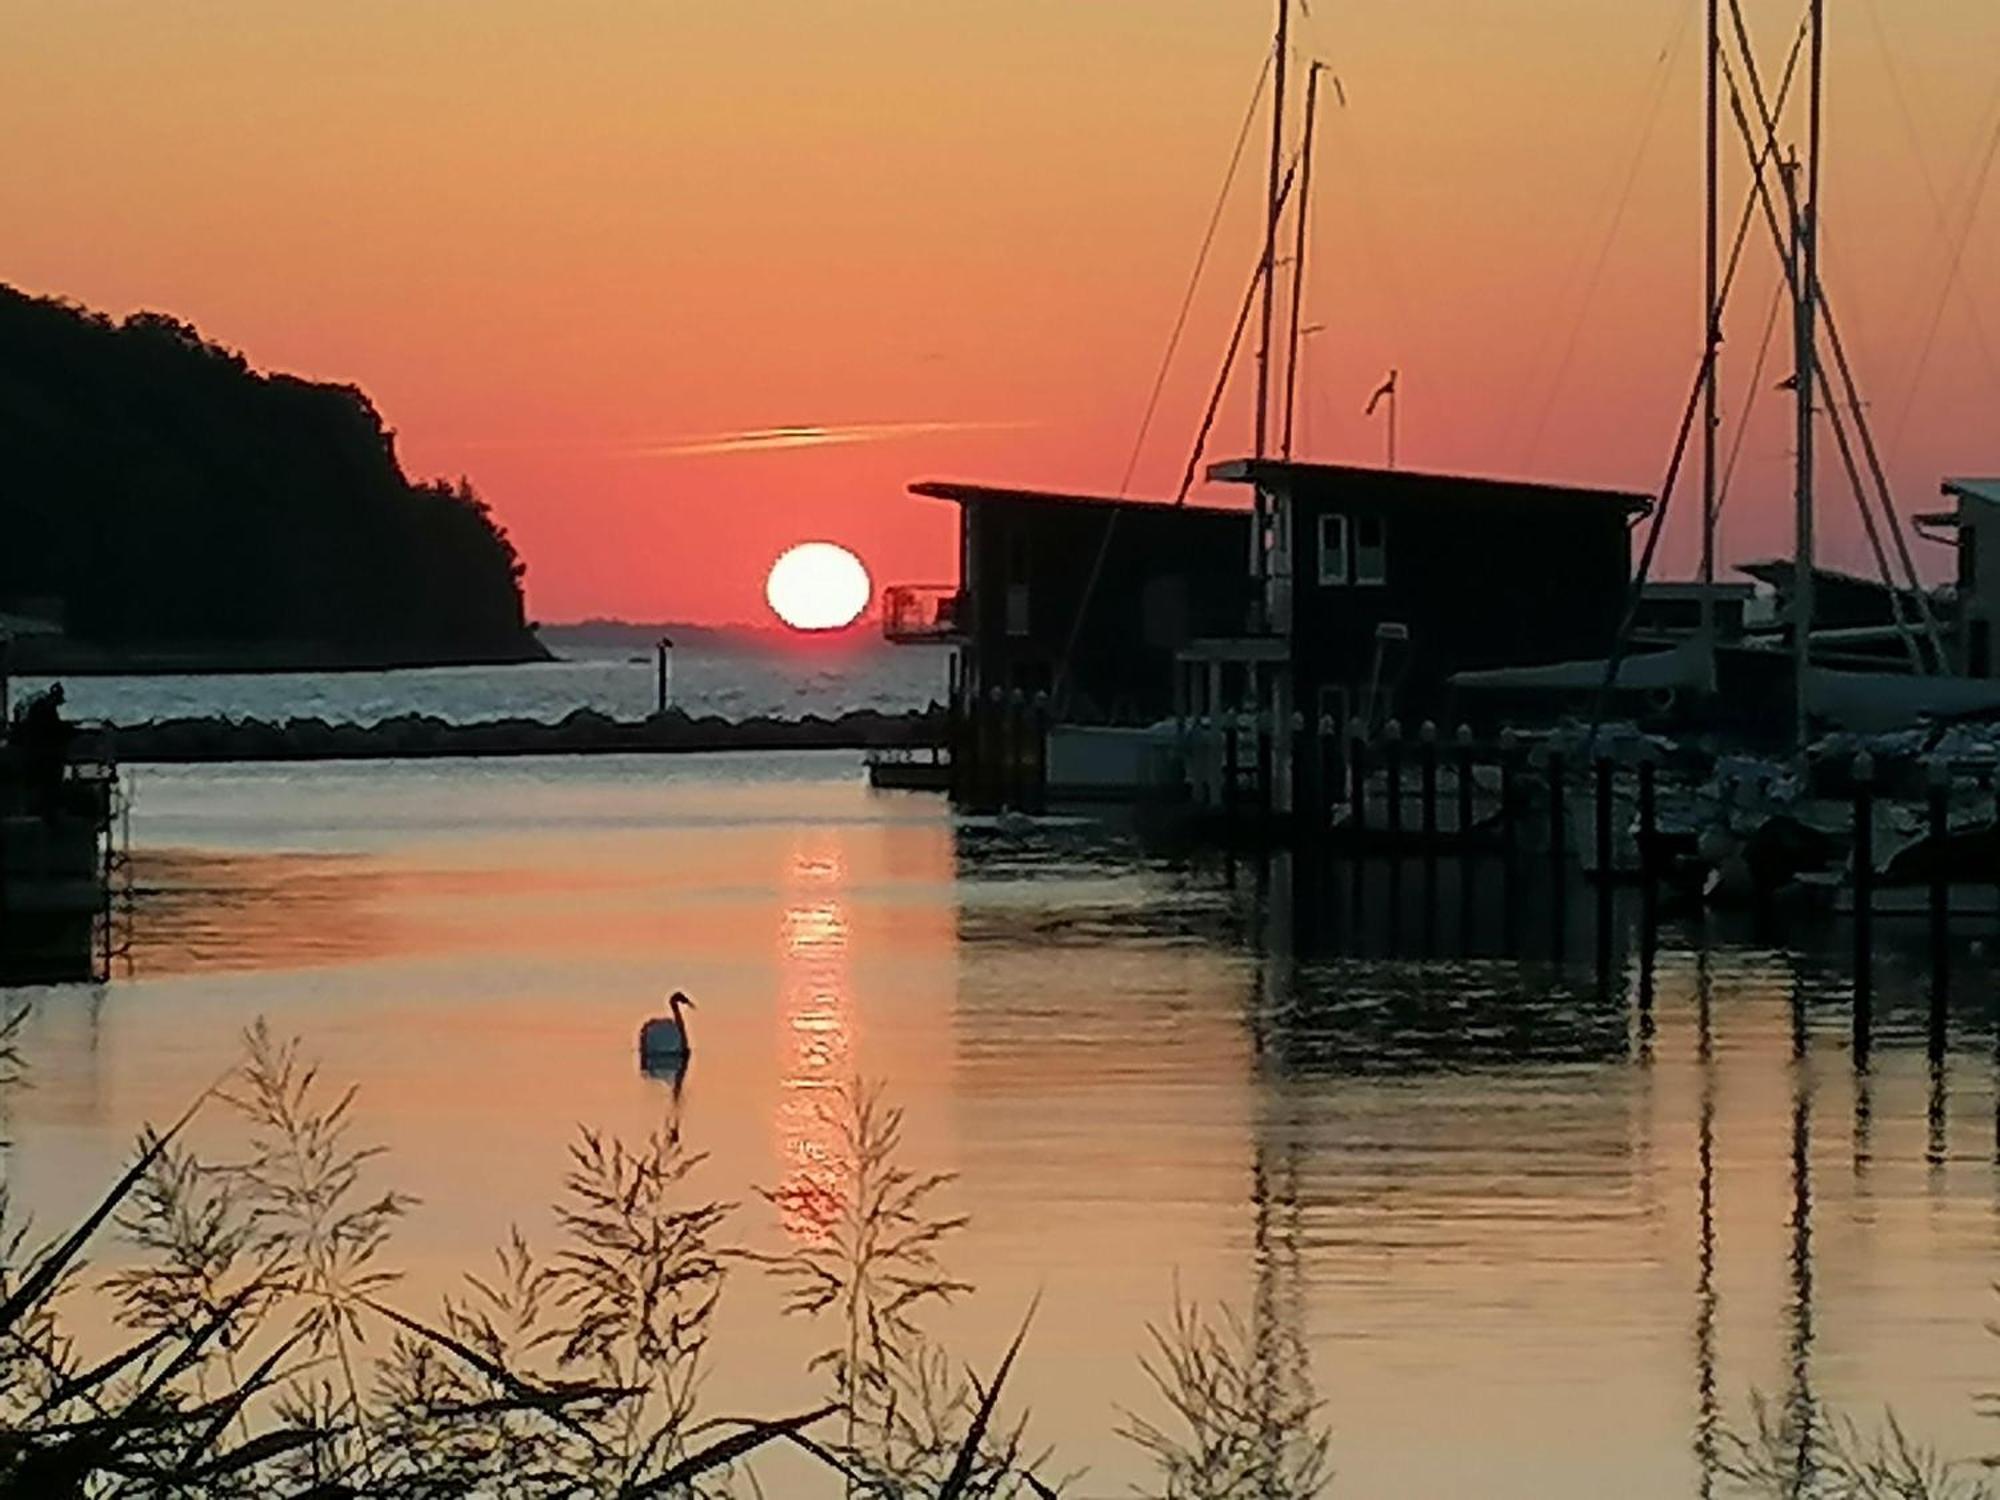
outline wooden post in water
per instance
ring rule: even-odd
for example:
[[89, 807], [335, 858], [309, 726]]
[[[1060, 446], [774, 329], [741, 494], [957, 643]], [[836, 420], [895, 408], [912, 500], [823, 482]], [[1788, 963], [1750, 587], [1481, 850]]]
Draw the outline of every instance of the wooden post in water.
[[1350, 809], [1350, 839], [1358, 842], [1365, 833], [1367, 820], [1366, 813], [1366, 747], [1362, 723], [1358, 718], [1351, 721], [1348, 728], [1349, 738], [1348, 768]]
[[1316, 755], [1317, 768], [1314, 834], [1316, 840], [1324, 841], [1330, 831], [1331, 807], [1339, 793], [1341, 765], [1339, 728], [1330, 715], [1321, 715], [1317, 722]]
[[1942, 1060], [1946, 1039], [1950, 960], [1949, 937], [1949, 869], [1943, 850], [1949, 833], [1948, 805], [1952, 774], [1948, 762], [1941, 757], [1932, 760], [1929, 769], [1929, 829], [1932, 858], [1930, 892], [1931, 960], [1932, 972], [1929, 1037], [1931, 1058], [1935, 1061]]
[[1518, 952], [1519, 916], [1519, 881], [1517, 809], [1518, 800], [1517, 775], [1518, 735], [1510, 728], [1502, 730], [1499, 740], [1499, 785], [1502, 850], [1503, 936], [1506, 952]]
[[1560, 876], [1563, 867], [1565, 852], [1564, 759], [1560, 751], [1551, 746], [1547, 758], [1549, 856], [1552, 868]]
[[1598, 879], [1607, 889], [1614, 876], [1614, 824], [1613, 819], [1614, 765], [1609, 756], [1600, 755], [1595, 762], [1595, 849]]
[[1649, 891], [1655, 886], [1657, 874], [1656, 858], [1658, 833], [1657, 806], [1657, 764], [1651, 747], [1642, 749], [1637, 773], [1638, 783], [1638, 828], [1636, 840], [1636, 851], [1643, 883]]
[[1595, 853], [1597, 869], [1596, 952], [1600, 990], [1608, 997], [1611, 967], [1614, 884], [1613, 798], [1614, 784], [1614, 765], [1609, 755], [1599, 754], [1595, 764]]
[[1029, 811], [1037, 814], [1047, 811], [1049, 785], [1049, 738], [1051, 723], [1051, 696], [1045, 691], [1037, 693], [1032, 701], [1029, 723], [1031, 761], [1028, 785]]
[[1238, 749], [1236, 738], [1236, 715], [1224, 710], [1222, 717], [1222, 814], [1230, 826], [1230, 832], [1236, 831], [1236, 756]]
[[1473, 734], [1469, 725], [1461, 723], [1456, 734], [1457, 758], [1457, 836], [1461, 845], [1470, 848], [1476, 816], [1474, 798], [1474, 751]]
[[[1303, 849], [1315, 838], [1315, 809], [1317, 805], [1318, 753], [1308, 722], [1302, 712], [1294, 709], [1289, 723], [1289, 775], [1292, 840], [1295, 848]], [[1301, 871], [1295, 860], [1294, 877], [1296, 882]]]
[[1006, 736], [1007, 744], [1005, 798], [1006, 805], [1018, 811], [1026, 808], [1028, 764], [1027, 760], [1028, 720], [1026, 695], [1021, 688], [1014, 688], [1008, 695], [1006, 718]]
[[671, 654], [674, 646], [671, 638], [662, 635], [656, 643], [656, 714], [665, 715], [669, 704], [671, 681]]
[[1260, 708], [1255, 718], [1256, 751], [1257, 819], [1261, 831], [1268, 832], [1275, 809], [1275, 772], [1274, 753], [1275, 729], [1272, 709]]
[[1434, 721], [1427, 719], [1422, 722], [1419, 731], [1421, 766], [1421, 802], [1422, 838], [1427, 855], [1434, 855], [1438, 831], [1437, 805], [1439, 752], [1437, 727]]
[[954, 671], [948, 695], [945, 720], [945, 742], [949, 757], [947, 773], [948, 801], [955, 807], [962, 799], [961, 780], [964, 764], [964, 755], [959, 728], [960, 716], [960, 691]]
[[1006, 769], [1006, 750], [1004, 717], [1005, 693], [996, 685], [988, 689], [982, 717], [980, 762], [983, 773], [980, 806], [982, 811], [1000, 810], [1004, 800]]
[[1391, 718], [1384, 727], [1384, 752], [1386, 756], [1386, 828], [1393, 855], [1402, 833], [1402, 809], [1401, 782], [1403, 759], [1403, 748], [1400, 722]]
[[1874, 869], [1874, 765], [1872, 757], [1865, 749], [1857, 754], [1853, 763], [1853, 838], [1852, 875], [1854, 914], [1854, 980], [1853, 1047], [1856, 1066], [1865, 1066], [1872, 1042], [1872, 940]]

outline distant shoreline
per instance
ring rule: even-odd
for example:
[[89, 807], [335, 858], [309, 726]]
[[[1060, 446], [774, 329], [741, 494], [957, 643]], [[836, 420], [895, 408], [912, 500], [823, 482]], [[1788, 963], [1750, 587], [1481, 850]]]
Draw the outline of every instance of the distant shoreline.
[[523, 665], [553, 662], [560, 658], [538, 641], [534, 651], [344, 653], [309, 647], [226, 650], [214, 648], [132, 651], [29, 637], [14, 640], [7, 666], [14, 677], [184, 676], [267, 675], [370, 672]]

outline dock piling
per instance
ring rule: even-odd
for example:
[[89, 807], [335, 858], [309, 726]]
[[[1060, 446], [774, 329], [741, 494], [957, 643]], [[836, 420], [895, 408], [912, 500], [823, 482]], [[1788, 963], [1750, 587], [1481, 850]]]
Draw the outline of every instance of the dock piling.
[[1425, 719], [1419, 727], [1421, 794], [1421, 824], [1423, 844], [1428, 858], [1434, 858], [1438, 832], [1437, 804], [1439, 751], [1437, 726], [1433, 720]]
[[1552, 869], [1560, 872], [1565, 861], [1566, 827], [1566, 811], [1564, 803], [1564, 759], [1560, 751], [1552, 747], [1548, 751], [1547, 761], [1549, 857]]
[[1386, 829], [1392, 847], [1399, 842], [1402, 830], [1402, 812], [1401, 779], [1403, 763], [1403, 749], [1400, 722], [1391, 718], [1384, 727], [1384, 751], [1386, 758]]
[[1474, 790], [1474, 749], [1473, 734], [1469, 725], [1461, 723], [1456, 731], [1457, 763], [1457, 834], [1460, 844], [1469, 846], [1473, 836], [1475, 817]]
[[1929, 829], [1932, 859], [1930, 877], [1930, 914], [1932, 979], [1929, 1036], [1932, 1059], [1942, 1059], [1946, 1037], [1946, 1017], [1949, 995], [1949, 868], [1944, 848], [1949, 832], [1949, 796], [1951, 777], [1950, 764], [1940, 757], [1932, 760], [1928, 775]]
[[1303, 848], [1315, 837], [1316, 824], [1318, 755], [1306, 716], [1294, 709], [1289, 724], [1289, 754], [1290, 808], [1294, 847]]
[[1359, 718], [1349, 723], [1348, 790], [1350, 805], [1350, 838], [1357, 841], [1364, 835], [1366, 828], [1366, 746], [1363, 727]]
[[1865, 749], [1857, 754], [1853, 763], [1853, 841], [1854, 979], [1853, 1050], [1857, 1066], [1865, 1065], [1872, 1040], [1872, 963], [1874, 900], [1874, 761]]

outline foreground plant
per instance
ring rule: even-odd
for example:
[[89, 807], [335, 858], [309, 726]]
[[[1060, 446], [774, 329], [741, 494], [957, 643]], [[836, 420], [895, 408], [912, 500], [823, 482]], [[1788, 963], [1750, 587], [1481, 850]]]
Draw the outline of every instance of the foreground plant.
[[[763, 1261], [784, 1284], [788, 1311], [826, 1326], [830, 1343], [811, 1362], [830, 1384], [822, 1405], [778, 1420], [703, 1415], [701, 1397], [717, 1306], [738, 1253], [722, 1242], [735, 1206], [703, 1198], [694, 1181], [703, 1160], [667, 1125], [634, 1147], [584, 1130], [573, 1144], [546, 1250], [519, 1230], [429, 1318], [396, 1305], [390, 1238], [413, 1200], [373, 1182], [381, 1150], [354, 1137], [354, 1090], [330, 1091], [296, 1047], [256, 1025], [245, 1034], [243, 1061], [165, 1131], [142, 1133], [132, 1165], [69, 1235], [36, 1248], [9, 1218], [0, 1180], [0, 1496], [510, 1497], [526, 1500], [718, 1500], [763, 1492], [748, 1462], [773, 1443], [807, 1453], [852, 1494], [883, 1500], [1006, 1500], [1057, 1495], [1043, 1455], [1025, 1452], [1026, 1416], [1001, 1417], [1001, 1400], [1028, 1337], [1033, 1309], [987, 1371], [960, 1365], [925, 1328], [925, 1317], [970, 1289], [947, 1271], [944, 1251], [966, 1221], [935, 1206], [951, 1179], [903, 1165], [903, 1114], [857, 1083], [827, 1100], [838, 1161], [806, 1205], [770, 1192], [789, 1225], [816, 1226], [793, 1253]], [[1136, 1421], [1129, 1432], [1159, 1460], [1167, 1500], [1227, 1495], [1310, 1496], [1324, 1484], [1326, 1450], [1297, 1344], [1213, 1326], [1179, 1304], [1148, 1369], [1190, 1431], [1182, 1437]], [[82, 1278], [84, 1249], [109, 1225], [121, 1230], [136, 1260], [100, 1282], [122, 1341], [109, 1358], [81, 1359], [62, 1312]], [[203, 1109], [228, 1111], [245, 1146], [238, 1159], [205, 1159], [186, 1136]], [[0, 1028], [0, 1086], [16, 1080], [15, 1021]]]
[[1323, 1492], [1330, 1480], [1330, 1436], [1311, 1386], [1305, 1351], [1296, 1331], [1279, 1328], [1252, 1329], [1230, 1309], [1212, 1318], [1176, 1293], [1171, 1322], [1149, 1329], [1154, 1350], [1142, 1365], [1171, 1415], [1165, 1424], [1129, 1412], [1120, 1433], [1150, 1455], [1158, 1473], [1161, 1500], [1213, 1500], [1252, 1495], [1273, 1500], [1306, 1500]]
[[810, 1367], [826, 1374], [843, 1421], [843, 1437], [829, 1446], [847, 1474], [850, 1492], [883, 1497], [1007, 1497], [1056, 1493], [1036, 1472], [1048, 1456], [1024, 1453], [1025, 1415], [1000, 1428], [992, 1424], [999, 1393], [1021, 1345], [1026, 1325], [987, 1385], [955, 1363], [922, 1327], [922, 1315], [971, 1290], [944, 1268], [943, 1247], [968, 1221], [933, 1207], [952, 1175], [918, 1173], [903, 1164], [903, 1112], [884, 1103], [882, 1089], [855, 1081], [833, 1090], [823, 1107], [836, 1144], [836, 1166], [826, 1182], [765, 1192], [787, 1222], [824, 1226], [790, 1254], [765, 1261], [786, 1291], [786, 1312], [829, 1323], [836, 1340], [810, 1360]]
[[[700, 1162], [666, 1129], [635, 1150], [585, 1132], [574, 1149], [558, 1215], [559, 1247], [544, 1263], [517, 1232], [498, 1256], [498, 1269], [426, 1323], [384, 1300], [398, 1278], [381, 1256], [410, 1199], [366, 1182], [379, 1149], [350, 1140], [351, 1090], [330, 1096], [292, 1043], [276, 1043], [260, 1024], [246, 1034], [244, 1064], [167, 1132], [143, 1135], [137, 1160], [80, 1226], [62, 1241], [28, 1253], [21, 1229], [7, 1230], [0, 1273], [0, 1495], [158, 1494], [724, 1496], [738, 1463], [768, 1442], [800, 1437], [832, 1407], [776, 1421], [695, 1419], [701, 1367], [724, 1270], [712, 1238], [729, 1208], [686, 1199], [685, 1178]], [[59, 1305], [76, 1281], [85, 1244], [115, 1216], [140, 1260], [105, 1281], [129, 1343], [113, 1357], [85, 1367], [63, 1329]], [[179, 1142], [195, 1112], [213, 1101], [236, 1113], [249, 1141], [243, 1161], [207, 1162]], [[364, 1357], [369, 1334], [390, 1335], [379, 1360]], [[0, 1073], [11, 1060], [0, 1035]]]
[[1943, 1459], [1934, 1448], [1912, 1439], [1891, 1412], [1875, 1430], [1865, 1430], [1848, 1418], [1835, 1416], [1821, 1405], [1776, 1407], [1766, 1399], [1753, 1398], [1750, 1431], [1726, 1434], [1723, 1470], [1745, 1494], [1797, 1500], [1992, 1500], [1999, 1495], [1986, 1464]]

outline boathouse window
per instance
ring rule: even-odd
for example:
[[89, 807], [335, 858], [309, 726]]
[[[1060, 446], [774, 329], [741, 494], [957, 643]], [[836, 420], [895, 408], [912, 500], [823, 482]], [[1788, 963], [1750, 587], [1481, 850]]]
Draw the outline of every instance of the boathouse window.
[[1386, 521], [1378, 516], [1361, 516], [1355, 522], [1354, 580], [1357, 585], [1381, 585], [1386, 583]]
[[1349, 528], [1347, 515], [1341, 514], [1322, 514], [1319, 518], [1319, 555], [1318, 578], [1321, 585], [1346, 585], [1349, 580]]
[[1007, 586], [1005, 596], [1005, 631], [1009, 637], [1025, 637], [1030, 634], [1029, 609], [1030, 541], [1027, 529], [1017, 519], [1008, 536], [1007, 559]]
[[1025, 583], [1010, 583], [1005, 593], [1005, 633], [1011, 637], [1025, 637], [1029, 635], [1029, 586]]

